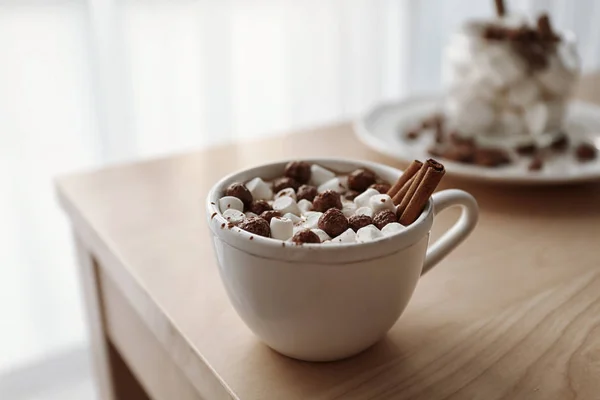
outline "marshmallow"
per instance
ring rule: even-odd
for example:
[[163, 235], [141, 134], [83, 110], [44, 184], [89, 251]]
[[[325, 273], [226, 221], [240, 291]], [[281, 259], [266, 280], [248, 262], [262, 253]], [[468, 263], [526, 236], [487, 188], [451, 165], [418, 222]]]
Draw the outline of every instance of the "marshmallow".
[[293, 236], [293, 231], [294, 223], [289, 219], [285, 218], [273, 217], [270, 223], [271, 237], [275, 239], [283, 240], [287, 240]]
[[378, 228], [373, 225], [368, 225], [361, 228], [357, 231], [356, 236], [356, 241], [360, 243], [370, 242], [384, 236]]
[[294, 189], [292, 188], [286, 188], [281, 190], [275, 195], [275, 199], [286, 196], [293, 198], [296, 202], [297, 198], [296, 193]]
[[302, 222], [302, 218], [301, 218], [298, 216], [291, 213], [285, 213], [284, 215], [283, 213], [283, 218], [285, 218], [291, 220], [293, 224], [297, 224], [301, 222]]
[[321, 193], [325, 192], [327, 190], [332, 190], [338, 193], [342, 193], [346, 191], [348, 187], [347, 186], [347, 177], [335, 177], [318, 186], [318, 192]]
[[326, 232], [322, 230], [317, 228], [318, 229], [311, 229], [319, 238], [321, 241], [322, 242], [327, 241], [325, 240], [330, 240], [331, 238]]
[[284, 196], [274, 200], [272, 206], [273, 210], [278, 211], [282, 214], [290, 213], [299, 216], [301, 212], [295, 200], [288, 196]]
[[229, 209], [237, 210], [241, 212], [241, 210], [242, 212], [244, 207], [243, 202], [239, 199], [235, 197], [231, 196], [225, 196], [219, 199], [219, 208], [222, 214], [223, 213]]
[[272, 199], [273, 193], [269, 185], [265, 182], [259, 177], [256, 177], [245, 184], [247, 188], [251, 193], [255, 200], [261, 199], [265, 200]]
[[369, 205], [373, 212], [375, 214], [380, 211], [386, 210], [395, 211], [397, 207], [393, 203], [392, 199], [389, 195], [385, 194], [379, 194], [372, 196], [369, 200]]
[[348, 218], [352, 216], [355, 212], [357, 209], [356, 203], [348, 201], [343, 203], [342, 213]]
[[359, 207], [355, 212], [354, 216], [355, 215], [366, 215], [372, 218], [374, 214], [372, 209], [369, 207]]
[[238, 224], [243, 221], [246, 217], [245, 214], [238, 210], [234, 209], [226, 209], [222, 214], [225, 219], [229, 222], [233, 224]]
[[524, 120], [529, 132], [534, 135], [539, 135], [545, 132], [549, 118], [549, 112], [548, 108], [544, 102], [539, 102], [530, 106], [525, 109]]
[[335, 174], [327, 169], [324, 168], [316, 164], [310, 165], [310, 184], [314, 186], [319, 186], [323, 184], [329, 180], [335, 178]]
[[311, 201], [305, 199], [301, 199], [301, 200], [297, 202], [298, 206], [303, 214], [304, 213], [305, 213], [311, 210], [312, 210], [313, 206]]
[[547, 131], [557, 131], [562, 129], [565, 116], [566, 112], [566, 102], [557, 100], [558, 101], [551, 101], [546, 103], [548, 110], [548, 114]]
[[523, 108], [530, 104], [534, 103], [538, 99], [540, 92], [538, 85], [530, 79], [523, 79], [513, 84], [509, 89], [507, 96], [507, 100], [509, 104], [516, 108]]
[[402, 231], [406, 229], [406, 227], [396, 222], [392, 222], [394, 223], [389, 223], [382, 228], [381, 233], [385, 236], [390, 236], [394, 234]]
[[246, 218], [257, 217], [258, 217], [258, 215], [252, 212], [246, 212], [245, 214]]
[[364, 207], [369, 205], [369, 201], [372, 196], [379, 195], [378, 191], [372, 188], [369, 188], [359, 195], [355, 197], [354, 202], [357, 206], [358, 207]]
[[488, 130], [494, 122], [495, 118], [495, 113], [493, 108], [488, 104], [480, 99], [472, 99], [459, 104], [454, 111], [449, 110], [451, 115], [454, 119], [455, 125], [460, 126], [461, 132], [469, 134], [476, 134]]
[[[526, 69], [522, 62], [509, 46], [502, 44], [490, 45], [484, 48], [479, 55], [481, 60], [481, 68], [486, 71], [486, 75], [489, 76], [493, 84], [498, 88], [504, 87], [516, 81], [525, 76]], [[479, 60], [474, 61], [478, 62]]]
[[498, 132], [502, 134], [515, 135], [521, 135], [527, 133], [527, 128], [524, 121], [523, 117], [515, 112], [510, 110], [505, 110], [504, 112], [500, 113], [497, 122]]
[[319, 218], [324, 214], [320, 212], [308, 212], [306, 213], [305, 214], [305, 220], [303, 224], [302, 224], [305, 228], [309, 229], [313, 229], [318, 228], [318, 224]]
[[350, 228], [331, 240], [332, 243], [352, 243], [356, 242], [356, 233]]
[[574, 74], [568, 71], [562, 64], [559, 58], [555, 57], [552, 57], [547, 68], [541, 71], [537, 76], [539, 82], [545, 89], [553, 95], [565, 98], [569, 96], [572, 87], [575, 79]]
[[578, 53], [576, 44], [574, 41], [567, 40], [563, 44], [558, 46], [557, 51], [557, 55], [561, 66], [566, 70], [572, 74], [576, 76], [579, 72], [581, 67], [581, 60]]

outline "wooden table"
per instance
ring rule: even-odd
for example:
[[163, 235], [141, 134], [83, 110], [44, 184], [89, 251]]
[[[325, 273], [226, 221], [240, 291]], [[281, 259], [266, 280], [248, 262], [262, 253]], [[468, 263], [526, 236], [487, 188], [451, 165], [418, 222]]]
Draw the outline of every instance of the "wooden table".
[[[60, 179], [57, 184], [60, 199], [72, 222], [89, 313], [98, 377], [104, 399], [208, 399], [564, 399], [600, 399], [600, 184], [546, 188], [495, 187], [447, 178], [442, 186], [463, 188], [476, 196], [482, 209], [480, 223], [473, 236], [421, 280], [404, 315], [382, 342], [360, 355], [345, 361], [321, 364], [300, 362], [278, 355], [257, 341], [231, 308], [217, 274], [204, 213], [204, 198], [211, 185], [222, 175], [242, 167], [284, 157], [345, 156], [397, 164], [359, 145], [347, 123], [265, 140], [111, 168]], [[433, 237], [452, 223], [458, 214], [450, 210], [436, 218]]]

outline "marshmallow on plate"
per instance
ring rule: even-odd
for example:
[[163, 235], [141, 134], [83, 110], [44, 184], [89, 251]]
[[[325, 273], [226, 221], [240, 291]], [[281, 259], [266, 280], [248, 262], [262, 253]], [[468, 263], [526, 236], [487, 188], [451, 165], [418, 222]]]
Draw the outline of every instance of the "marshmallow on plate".
[[359, 208], [368, 206], [370, 198], [376, 195], [377, 195], [381, 194], [376, 190], [372, 188], [369, 188], [359, 195], [355, 197], [354, 202]]
[[278, 211], [282, 214], [289, 213], [300, 216], [301, 212], [295, 200], [288, 196], [284, 196], [274, 200], [272, 206], [273, 210]]
[[305, 220], [305, 221], [302, 225], [304, 228], [309, 229], [313, 229], [318, 228], [318, 222], [323, 213], [319, 212], [308, 212], [304, 214]]
[[251, 193], [253, 197], [253, 199], [258, 200], [260, 199], [265, 200], [271, 199], [273, 195], [272, 188], [271, 190], [270, 186], [259, 177], [256, 177], [245, 184], [247, 188]]
[[301, 222], [303, 220], [300, 217], [291, 213], [286, 213], [281, 217], [291, 220], [293, 224], [296, 224]]
[[364, 206], [366, 207], [361, 207], [357, 208], [354, 214], [355, 215], [364, 215], [368, 216], [372, 218], [374, 214], [372, 209], [370, 207]]
[[331, 179], [320, 185], [319, 184], [318, 191], [320, 194], [328, 190], [332, 190], [338, 193], [344, 193], [347, 189], [347, 177], [335, 177]]
[[241, 212], [242, 211], [244, 206], [242, 201], [236, 197], [230, 196], [225, 196], [219, 199], [219, 207], [221, 212], [224, 213], [226, 210], [230, 209], [237, 210]]
[[327, 181], [332, 179], [335, 177], [335, 173], [332, 172], [316, 164], [311, 164], [311, 174], [310, 183], [315, 186], [319, 186]]
[[406, 229], [406, 227], [396, 222], [392, 222], [394, 223], [389, 223], [382, 228], [381, 233], [385, 236], [390, 236], [394, 234], [402, 231]]
[[326, 232], [320, 229], [316, 228], [317, 229], [311, 229], [311, 231], [317, 235], [321, 241], [322, 242], [327, 241], [325, 240], [330, 240], [331, 238]]
[[298, 206], [303, 213], [305, 213], [313, 209], [313, 203], [306, 199], [302, 199], [297, 202]]
[[294, 189], [290, 187], [291, 188], [285, 188], [281, 190], [276, 194], [275, 195], [275, 199], [286, 196], [293, 198], [296, 202], [297, 198], [296, 193]]
[[285, 218], [273, 217], [270, 223], [271, 237], [275, 239], [283, 240], [287, 240], [293, 236], [293, 231], [294, 223], [289, 219]]
[[352, 243], [356, 242], [356, 233], [350, 228], [349, 228], [341, 234], [336, 237], [331, 239], [332, 244], [333, 243]]
[[245, 214], [238, 210], [234, 209], [226, 209], [222, 214], [225, 219], [229, 222], [233, 224], [238, 224], [243, 221], [246, 217]]
[[384, 235], [375, 226], [371, 224], [363, 227], [358, 230], [356, 234], [356, 241], [360, 243], [370, 242], [379, 238]]
[[497, 125], [498, 130], [500, 134], [517, 135], [521, 135], [527, 133], [527, 128], [524, 121], [523, 117], [515, 112], [511, 110], [505, 110], [499, 114]]
[[379, 194], [372, 196], [369, 200], [369, 205], [373, 212], [375, 214], [380, 211], [386, 210], [395, 211], [397, 207], [393, 203], [392, 199], [389, 195], [385, 194]]
[[538, 99], [540, 92], [538, 85], [530, 79], [526, 78], [514, 83], [509, 89], [507, 95], [507, 99], [508, 103], [516, 108], [522, 108], [528, 105], [534, 103]]
[[529, 132], [534, 135], [539, 135], [546, 131], [547, 126], [549, 118], [549, 111], [546, 103], [542, 102], [538, 102], [530, 106], [525, 109], [524, 118], [527, 127]]

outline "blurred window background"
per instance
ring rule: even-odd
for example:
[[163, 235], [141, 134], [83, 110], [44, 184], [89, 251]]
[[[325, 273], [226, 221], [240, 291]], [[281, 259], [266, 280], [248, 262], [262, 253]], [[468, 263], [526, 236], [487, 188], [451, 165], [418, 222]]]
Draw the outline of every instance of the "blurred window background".
[[[0, 0], [0, 281], [0, 382], [18, 382], [20, 373], [40, 365], [55, 366], [62, 360], [72, 360], [72, 371], [79, 370], [88, 345], [69, 227], [55, 200], [52, 179], [58, 174], [146, 157], [186, 151], [238, 139], [245, 140], [353, 118], [377, 102], [397, 99], [411, 93], [439, 91], [442, 49], [454, 29], [468, 17], [492, 15], [492, 1], [473, 0], [77, 0]], [[584, 72], [600, 67], [600, 2], [592, 0], [509, 1], [510, 9], [530, 15], [549, 10], [557, 27], [574, 31], [579, 36]]]

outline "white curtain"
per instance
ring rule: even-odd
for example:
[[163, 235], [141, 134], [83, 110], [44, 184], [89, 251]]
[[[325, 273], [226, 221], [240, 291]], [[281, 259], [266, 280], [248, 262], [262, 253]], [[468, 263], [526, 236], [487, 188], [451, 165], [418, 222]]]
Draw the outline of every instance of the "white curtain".
[[[0, 0], [0, 223], [0, 315], [3, 319], [0, 334], [0, 372], [84, 344], [86, 340], [68, 224], [55, 203], [51, 179], [58, 174], [136, 158], [194, 149], [236, 139], [263, 136], [355, 117], [376, 102], [400, 98], [414, 92], [439, 90], [441, 50], [452, 30], [466, 17], [491, 15], [491, 1], [469, 0], [119, 0]], [[600, 64], [600, 2], [588, 0], [509, 1], [510, 5], [526, 12], [550, 9], [559, 27], [573, 29], [580, 36], [585, 68], [592, 69]]]

